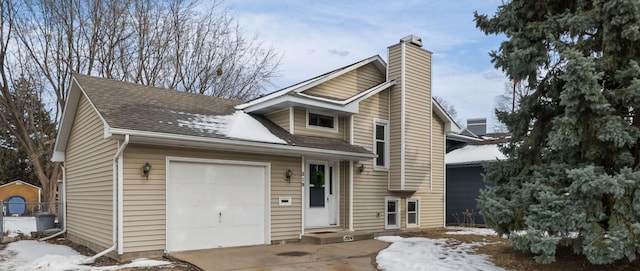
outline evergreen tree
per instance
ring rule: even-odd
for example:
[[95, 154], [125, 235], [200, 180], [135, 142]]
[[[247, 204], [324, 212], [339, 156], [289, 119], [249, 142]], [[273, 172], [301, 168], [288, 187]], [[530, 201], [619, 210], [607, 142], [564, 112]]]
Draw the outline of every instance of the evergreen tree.
[[495, 186], [482, 191], [479, 200], [480, 208], [486, 222], [499, 233], [508, 235], [511, 243], [515, 248], [537, 254], [536, 260], [543, 263], [554, 262], [557, 246], [571, 246], [576, 253], [585, 255], [591, 263], [604, 264], [625, 258], [633, 262], [640, 252], [640, 104], [640, 0], [543, 0], [539, 1], [511, 0], [501, 5], [492, 17], [475, 13], [476, 26], [487, 34], [501, 34], [507, 37], [498, 50], [490, 53], [494, 65], [505, 72], [512, 80], [525, 82], [531, 93], [520, 100], [516, 112], [496, 111], [497, 119], [506, 124], [512, 135], [512, 141], [502, 149], [510, 158], [487, 166], [485, 179], [497, 182]]

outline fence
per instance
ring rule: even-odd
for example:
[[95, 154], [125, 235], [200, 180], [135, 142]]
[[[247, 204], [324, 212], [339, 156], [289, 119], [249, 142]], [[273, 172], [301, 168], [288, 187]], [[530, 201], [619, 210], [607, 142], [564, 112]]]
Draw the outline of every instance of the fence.
[[63, 209], [61, 205], [57, 203], [43, 202], [6, 201], [0, 201], [0, 205], [1, 209], [0, 214], [0, 233], [10, 236], [16, 236], [20, 234], [27, 236], [36, 231], [36, 221], [35, 214], [42, 212], [53, 212], [58, 219], [58, 224], [62, 225], [63, 222], [61, 212]]

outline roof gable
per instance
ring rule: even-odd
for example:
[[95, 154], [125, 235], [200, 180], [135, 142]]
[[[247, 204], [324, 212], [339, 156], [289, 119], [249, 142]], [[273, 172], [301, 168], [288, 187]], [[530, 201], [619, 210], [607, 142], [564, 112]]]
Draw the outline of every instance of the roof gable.
[[[335, 100], [327, 98], [323, 100], [310, 95], [306, 96], [295, 96], [308, 90], [367, 65], [371, 64], [382, 73], [386, 75], [386, 63], [377, 55], [358, 62], [301, 82], [280, 90], [271, 93], [239, 105], [235, 107], [241, 109], [247, 112], [262, 113], [272, 112], [297, 104], [308, 104], [312, 106], [322, 107], [327, 100]], [[327, 103], [327, 109], [332, 110], [340, 111], [340, 107], [333, 107]], [[347, 112], [354, 109], [346, 109]]]

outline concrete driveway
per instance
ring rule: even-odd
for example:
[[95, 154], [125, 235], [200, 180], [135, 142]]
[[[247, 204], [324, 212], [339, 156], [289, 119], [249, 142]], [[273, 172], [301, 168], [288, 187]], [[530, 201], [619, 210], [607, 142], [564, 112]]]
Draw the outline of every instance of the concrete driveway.
[[197, 266], [205, 271], [232, 270], [258, 270], [263, 271], [271, 270], [275, 271], [300, 270], [338, 270], [343, 271], [358, 270], [373, 271], [377, 270], [374, 266], [375, 258], [378, 252], [387, 247], [390, 243], [374, 240], [365, 240], [360, 241], [320, 245], [301, 243], [293, 243], [281, 245], [258, 246], [234, 248], [226, 248], [194, 251], [171, 253], [170, 256]]

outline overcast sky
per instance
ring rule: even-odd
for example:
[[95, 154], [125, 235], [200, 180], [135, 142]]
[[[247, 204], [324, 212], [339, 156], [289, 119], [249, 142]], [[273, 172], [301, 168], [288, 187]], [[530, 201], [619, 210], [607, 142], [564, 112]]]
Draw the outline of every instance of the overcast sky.
[[491, 122], [493, 118], [494, 98], [504, 92], [506, 79], [502, 72], [494, 68], [488, 55], [488, 51], [497, 49], [504, 37], [486, 36], [476, 28], [473, 19], [473, 11], [493, 15], [503, 0], [475, 0], [437, 1], [417, 0], [381, 1], [347, 0], [336, 1], [234, 0], [225, 3], [237, 16], [242, 27], [248, 35], [256, 34], [260, 40], [282, 54], [281, 77], [273, 81], [274, 85], [270, 92], [375, 55], [387, 60], [387, 47], [397, 43], [403, 37], [412, 34], [422, 38], [423, 48], [433, 52], [433, 94], [442, 97], [454, 105], [458, 112], [458, 119], [485, 117]]

